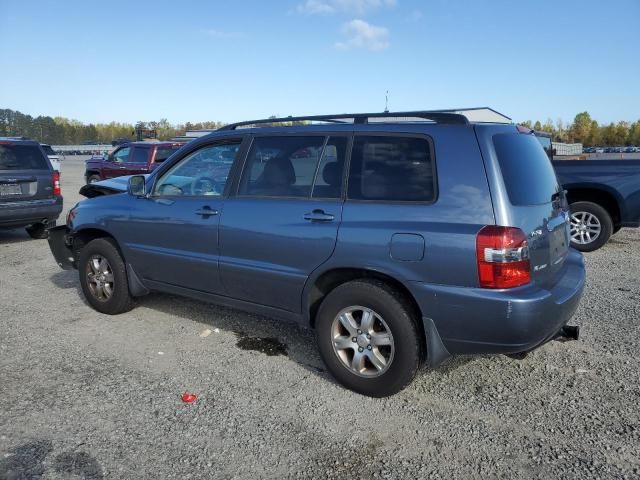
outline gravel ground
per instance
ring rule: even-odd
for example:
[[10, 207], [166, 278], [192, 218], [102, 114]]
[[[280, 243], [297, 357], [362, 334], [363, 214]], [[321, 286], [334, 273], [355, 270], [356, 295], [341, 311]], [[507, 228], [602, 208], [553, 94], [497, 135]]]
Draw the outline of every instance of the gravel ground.
[[[52, 260], [46, 241], [30, 240], [23, 231], [0, 232], [0, 478], [415, 478], [640, 478], [640, 401], [638, 341], [640, 333], [640, 230], [622, 230], [603, 250], [587, 255], [589, 287], [573, 322], [582, 326], [582, 338], [577, 342], [547, 344], [521, 361], [495, 356], [454, 358], [437, 370], [423, 372], [409, 388], [394, 397], [380, 400], [363, 397], [339, 387], [323, 368], [310, 333], [291, 325], [186, 299], [157, 294], [142, 299], [132, 312], [111, 318], [89, 308], [80, 294], [76, 271], [61, 271]], [[67, 209], [79, 200], [77, 191], [82, 182], [82, 159], [69, 157], [63, 163], [62, 184]], [[197, 393], [195, 404], [183, 404], [179, 395], [186, 391]]]

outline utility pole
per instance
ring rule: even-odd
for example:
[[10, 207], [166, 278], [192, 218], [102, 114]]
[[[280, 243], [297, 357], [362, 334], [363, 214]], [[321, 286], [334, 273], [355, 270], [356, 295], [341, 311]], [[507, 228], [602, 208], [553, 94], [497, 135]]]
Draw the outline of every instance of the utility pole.
[[389, 113], [388, 105], [389, 97], [389, 92], [390, 91], [386, 90], [385, 97], [385, 108], [384, 113]]

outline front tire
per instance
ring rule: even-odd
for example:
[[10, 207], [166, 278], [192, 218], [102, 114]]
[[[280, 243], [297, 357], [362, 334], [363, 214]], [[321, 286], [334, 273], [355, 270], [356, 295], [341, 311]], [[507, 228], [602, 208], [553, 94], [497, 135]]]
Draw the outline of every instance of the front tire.
[[613, 223], [610, 214], [602, 207], [595, 203], [585, 201], [581, 201], [570, 204], [571, 216], [571, 246], [583, 252], [589, 252], [597, 250], [607, 243], [613, 232]]
[[416, 317], [409, 303], [396, 291], [381, 281], [364, 279], [349, 282], [337, 287], [326, 296], [319, 309], [316, 321], [316, 338], [321, 357], [328, 369], [343, 386], [361, 394], [374, 397], [386, 397], [401, 391], [413, 380], [423, 360], [422, 338], [418, 330]]
[[128, 281], [125, 264], [113, 240], [109, 238], [98, 238], [85, 245], [80, 252], [78, 264], [78, 268], [81, 287], [87, 302], [96, 310], [102, 313], [113, 315], [129, 311], [133, 306], [133, 300], [129, 292]]
[[96, 174], [92, 174], [87, 177], [87, 184], [92, 184], [98, 182], [102, 180], [100, 176]]

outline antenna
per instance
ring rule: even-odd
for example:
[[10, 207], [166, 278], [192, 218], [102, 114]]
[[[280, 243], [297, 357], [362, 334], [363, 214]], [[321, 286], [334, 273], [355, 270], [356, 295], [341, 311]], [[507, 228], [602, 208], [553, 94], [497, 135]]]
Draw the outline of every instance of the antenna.
[[384, 113], [389, 113], [388, 105], [389, 97], [389, 92], [390, 91], [386, 90], [385, 97], [385, 108]]

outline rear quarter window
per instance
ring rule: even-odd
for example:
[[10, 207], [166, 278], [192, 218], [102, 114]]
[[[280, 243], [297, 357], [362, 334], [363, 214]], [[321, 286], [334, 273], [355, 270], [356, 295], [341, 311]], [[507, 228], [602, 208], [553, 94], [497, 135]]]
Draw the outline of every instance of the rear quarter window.
[[39, 147], [34, 145], [4, 144], [0, 144], [0, 170], [50, 170], [48, 160]]
[[46, 155], [50, 156], [54, 156], [57, 155], [56, 153], [51, 146], [47, 145], [41, 145], [42, 148], [46, 154]]
[[425, 138], [394, 136], [357, 136], [354, 141], [351, 159], [348, 189], [348, 198], [354, 200], [405, 202], [422, 202], [429, 203], [435, 201], [436, 195], [435, 169], [430, 142]]
[[499, 164], [510, 201], [513, 205], [520, 206], [545, 204], [552, 201], [552, 196], [560, 190], [554, 169], [542, 146], [536, 137], [530, 134], [510, 133], [501, 133], [493, 136], [493, 142]]
[[159, 147], [157, 150], [155, 158], [155, 162], [158, 163], [163, 162], [179, 149], [181, 147]]

